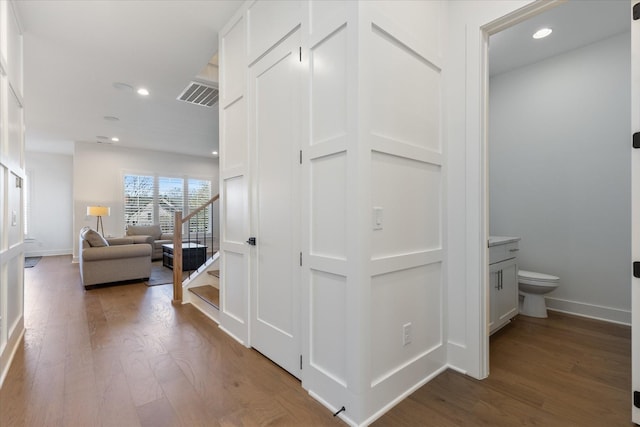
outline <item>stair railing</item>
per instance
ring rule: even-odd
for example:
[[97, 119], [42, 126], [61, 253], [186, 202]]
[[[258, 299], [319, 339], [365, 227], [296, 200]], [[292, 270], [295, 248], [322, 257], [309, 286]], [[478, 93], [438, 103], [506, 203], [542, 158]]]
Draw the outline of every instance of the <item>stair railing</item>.
[[[173, 303], [182, 303], [182, 297], [183, 267], [184, 266], [183, 249], [183, 243], [187, 243], [190, 245], [201, 245], [206, 247], [204, 260], [196, 266], [193, 264], [194, 258], [190, 256], [188, 260], [188, 268], [189, 276], [215, 254], [215, 250], [213, 230], [214, 226], [213, 203], [219, 199], [219, 194], [213, 197], [202, 205], [191, 212], [183, 219], [181, 211], [175, 211], [174, 216], [173, 249]], [[211, 221], [208, 228], [209, 236], [207, 236], [207, 227], [202, 226], [208, 221]], [[187, 223], [186, 232], [182, 230]], [[183, 239], [183, 233], [186, 238], [186, 240]]]

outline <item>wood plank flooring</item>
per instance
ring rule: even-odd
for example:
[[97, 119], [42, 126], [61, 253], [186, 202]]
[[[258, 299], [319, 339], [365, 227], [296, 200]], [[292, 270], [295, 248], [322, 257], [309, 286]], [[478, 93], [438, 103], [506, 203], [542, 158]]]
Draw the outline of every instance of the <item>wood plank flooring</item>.
[[[244, 348], [191, 306], [171, 306], [171, 285], [148, 287], [141, 283], [84, 291], [80, 283], [77, 265], [71, 264], [70, 257], [44, 257], [36, 267], [25, 270], [25, 320], [28, 331], [0, 392], [0, 427], [29, 426], [285, 426], [318, 426], [345, 425], [305, 393], [299, 382], [253, 350]], [[527, 425], [554, 426], [630, 426], [630, 328], [567, 316], [554, 314], [546, 320], [521, 317], [491, 338], [491, 377], [481, 382], [452, 371], [445, 372], [384, 415], [374, 426], [504, 426]]]
[[27, 330], [24, 343], [17, 354], [0, 393], [0, 427], [27, 426], [111, 426], [118, 427], [141, 426], [207, 426], [310, 425], [327, 426], [344, 424], [308, 395], [297, 380], [256, 352], [242, 346], [223, 332], [211, 321], [190, 305], [174, 307], [171, 303], [171, 285], [148, 287], [142, 283], [102, 288], [84, 291], [80, 283], [78, 267], [67, 257], [44, 257], [35, 268], [25, 269], [25, 319]]
[[386, 426], [531, 426], [560, 427], [575, 426], [612, 427], [635, 426], [631, 421], [631, 352], [629, 327], [550, 312], [547, 320], [517, 316], [512, 323], [492, 336], [490, 342], [490, 377], [480, 382], [450, 369], [414, 393], [372, 425], [379, 427]]

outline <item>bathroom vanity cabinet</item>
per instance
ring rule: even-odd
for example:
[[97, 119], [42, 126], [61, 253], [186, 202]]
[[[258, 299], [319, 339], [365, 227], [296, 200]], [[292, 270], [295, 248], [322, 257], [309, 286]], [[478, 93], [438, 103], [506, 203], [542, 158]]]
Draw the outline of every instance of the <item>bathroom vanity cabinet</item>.
[[490, 334], [498, 330], [510, 322], [511, 318], [518, 314], [519, 299], [518, 286], [518, 272], [517, 261], [518, 243], [521, 238], [509, 237], [491, 237], [489, 240], [489, 260], [490, 282], [490, 315], [489, 330]]

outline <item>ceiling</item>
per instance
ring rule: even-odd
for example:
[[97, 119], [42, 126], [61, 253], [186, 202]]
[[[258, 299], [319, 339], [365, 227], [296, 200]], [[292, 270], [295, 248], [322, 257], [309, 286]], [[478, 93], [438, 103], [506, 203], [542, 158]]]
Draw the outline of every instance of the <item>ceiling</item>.
[[[217, 33], [241, 5], [242, 1], [152, 1], [63, 1], [57, 0], [39, 1], [24, 0], [14, 2], [24, 33], [24, 95], [27, 150], [72, 153], [74, 142], [97, 143], [111, 143], [110, 138], [119, 137], [115, 145], [211, 157], [218, 146], [218, 109], [194, 105], [176, 100], [185, 88], [207, 65], [217, 51]], [[114, 83], [124, 83], [134, 88], [145, 87], [150, 91], [150, 96], [142, 97], [133, 90], [114, 88]], [[118, 121], [104, 120], [105, 116], [118, 117]]]
[[[560, 54], [630, 30], [630, 2], [626, 0], [575, 0], [569, 1], [494, 35], [490, 37], [489, 58], [490, 74], [495, 75], [537, 62], [546, 58]], [[554, 32], [544, 39], [534, 40], [532, 36], [534, 32], [545, 27], [551, 28]]]
[[[24, 96], [26, 108], [26, 150], [72, 153], [75, 141], [89, 144], [110, 143], [111, 136], [120, 138], [114, 145], [210, 157], [218, 148], [218, 109], [188, 104], [175, 99], [209, 62], [217, 51], [217, 33], [241, 5], [241, 0], [156, 0], [102, 1], [23, 0], [15, 2], [24, 33]], [[490, 40], [490, 74], [502, 73], [629, 30], [629, 4], [628, 0], [580, 1], [573, 0], [492, 36]], [[149, 97], [141, 97], [133, 91], [115, 88], [113, 83], [124, 83], [134, 88], [145, 87], [150, 91]], [[544, 26], [552, 27], [554, 33], [545, 39], [533, 40], [530, 34]], [[104, 120], [105, 116], [118, 117], [118, 121]]]

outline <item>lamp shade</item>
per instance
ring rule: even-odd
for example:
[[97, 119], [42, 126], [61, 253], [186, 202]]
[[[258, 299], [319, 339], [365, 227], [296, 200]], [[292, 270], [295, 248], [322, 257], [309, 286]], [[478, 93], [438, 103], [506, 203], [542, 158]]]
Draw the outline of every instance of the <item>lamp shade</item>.
[[87, 209], [87, 215], [92, 216], [109, 216], [110, 214], [110, 209], [109, 207], [99, 206], [88, 206]]

